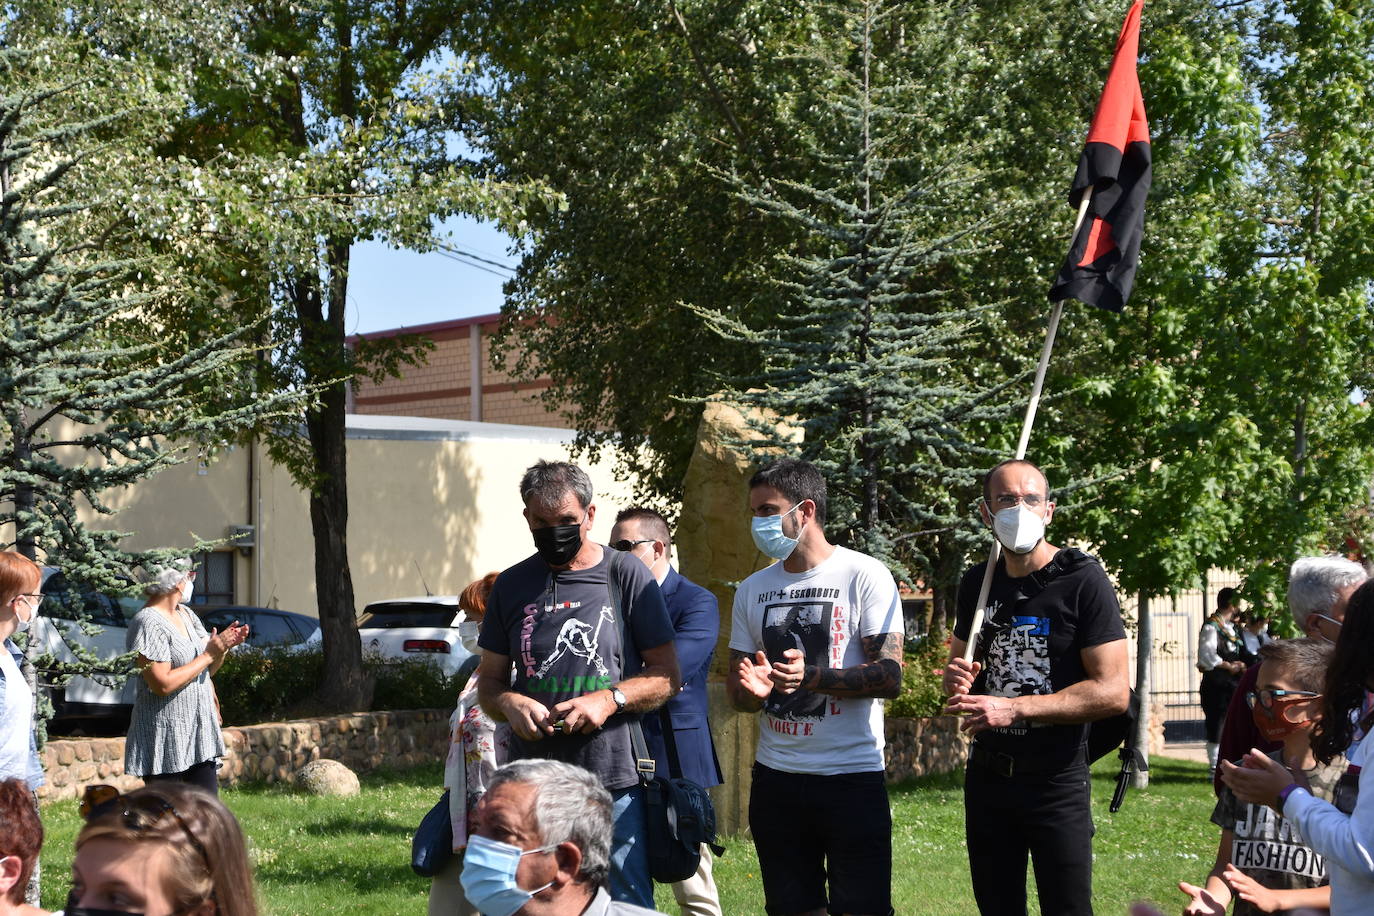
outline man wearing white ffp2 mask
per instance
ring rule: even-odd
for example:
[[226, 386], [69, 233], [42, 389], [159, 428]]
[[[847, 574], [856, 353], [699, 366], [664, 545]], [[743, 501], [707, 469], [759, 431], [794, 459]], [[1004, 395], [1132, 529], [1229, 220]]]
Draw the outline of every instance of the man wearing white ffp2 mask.
[[1037, 482], [1035, 473], [1026, 473], [1021, 481], [1007, 483], [1005, 490], [985, 498], [980, 508], [984, 522], [990, 525], [999, 541], [1005, 549], [1019, 555], [1027, 555], [1042, 545], [1053, 551], [1044, 541], [1046, 528], [1053, 514], [1055, 504], [1046, 497], [1042, 476]]
[[1031, 462], [1019, 460], [1000, 463], [986, 477], [981, 515], [1005, 548], [993, 574], [975, 662], [964, 661], [986, 563], [967, 570], [958, 590], [958, 615], [944, 678], [948, 713], [965, 716], [962, 729], [973, 736], [965, 780], [966, 836], [973, 890], [981, 913], [1026, 911], [1026, 864], [1029, 856], [1038, 875], [1054, 874], [1054, 881], [1037, 882], [1041, 911], [1069, 916], [1091, 914], [1092, 824], [1084, 724], [1124, 712], [1129, 699], [1126, 647], [1118, 600], [1097, 560], [1075, 548], [1058, 548], [1046, 542], [1043, 534], [1055, 511], [1044, 474]]

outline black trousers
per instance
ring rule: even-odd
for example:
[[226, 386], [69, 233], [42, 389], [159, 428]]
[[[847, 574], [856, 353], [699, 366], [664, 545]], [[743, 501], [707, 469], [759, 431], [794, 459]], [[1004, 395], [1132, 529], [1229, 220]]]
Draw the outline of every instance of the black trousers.
[[754, 837], [768, 914], [792, 914], [825, 908], [831, 913], [860, 914], [891, 914], [892, 827], [890, 803], [882, 770], [832, 775], [807, 774], [778, 771], [755, 762], [749, 804], [749, 822]]
[[158, 782], [181, 782], [198, 787], [217, 797], [218, 795], [217, 761], [212, 759], [194, 765], [186, 770], [177, 773], [157, 774], [144, 777], [145, 784], [154, 784]]
[[966, 833], [973, 889], [982, 916], [1024, 916], [1027, 912], [1027, 858], [1033, 863], [1041, 911], [1046, 916], [1092, 916], [1092, 839], [1094, 828], [1091, 817], [1089, 776], [1087, 764], [1079, 761], [1056, 773], [1004, 776], [990, 768], [970, 763], [965, 782]]
[[1237, 677], [1224, 680], [1204, 677], [1200, 685], [1200, 698], [1205, 720], [1206, 741], [1214, 743], [1219, 742], [1226, 714], [1238, 682]]

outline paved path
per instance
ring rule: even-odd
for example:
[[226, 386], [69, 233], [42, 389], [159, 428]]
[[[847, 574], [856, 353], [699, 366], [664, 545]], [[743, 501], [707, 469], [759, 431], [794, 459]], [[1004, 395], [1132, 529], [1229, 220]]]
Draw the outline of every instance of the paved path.
[[1207, 763], [1205, 742], [1189, 742], [1187, 743], [1166, 743], [1161, 755], [1169, 758], [1187, 760], [1202, 763]]

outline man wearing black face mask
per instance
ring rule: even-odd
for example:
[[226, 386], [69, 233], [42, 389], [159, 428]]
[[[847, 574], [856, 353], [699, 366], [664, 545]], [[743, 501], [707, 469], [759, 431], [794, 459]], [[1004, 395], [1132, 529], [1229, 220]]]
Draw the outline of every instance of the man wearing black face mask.
[[[612, 560], [615, 552], [587, 538], [595, 515], [591, 482], [584, 471], [571, 463], [540, 461], [526, 471], [519, 487], [536, 553], [500, 574], [492, 590], [479, 642], [483, 657], [477, 670], [479, 699], [487, 714], [512, 726], [511, 759], [546, 758], [576, 764], [594, 773], [611, 793], [615, 809], [609, 886], [613, 899], [652, 908], [653, 896], [645, 845], [643, 801], [627, 728], [630, 717], [658, 708], [677, 692], [680, 682], [671, 621], [655, 578], [641, 562]], [[618, 621], [612, 588], [619, 594]]]

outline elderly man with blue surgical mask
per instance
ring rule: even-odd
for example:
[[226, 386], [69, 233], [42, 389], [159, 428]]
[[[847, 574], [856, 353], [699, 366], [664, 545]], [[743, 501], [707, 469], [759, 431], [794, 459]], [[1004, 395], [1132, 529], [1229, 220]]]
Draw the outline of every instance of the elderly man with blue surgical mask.
[[612, 798], [596, 777], [582, 767], [547, 759], [524, 759], [498, 768], [474, 813], [474, 829], [465, 855], [461, 880], [467, 900], [486, 916], [655, 916], [656, 911], [612, 899], [607, 889], [612, 833]]

